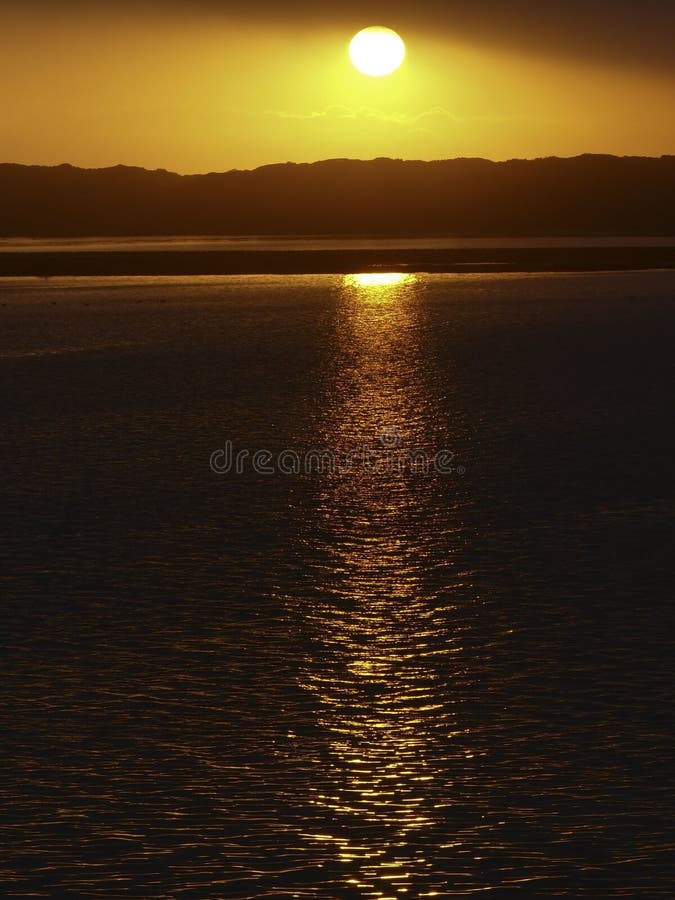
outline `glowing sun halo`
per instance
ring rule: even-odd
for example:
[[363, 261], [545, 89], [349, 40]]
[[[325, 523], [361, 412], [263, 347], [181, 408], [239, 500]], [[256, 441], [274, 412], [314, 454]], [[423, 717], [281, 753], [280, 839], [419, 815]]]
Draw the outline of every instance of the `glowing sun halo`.
[[349, 49], [349, 54], [352, 62], [357, 69], [364, 74], [375, 77], [379, 77], [391, 74], [400, 67], [405, 57], [405, 44], [399, 35], [391, 29], [379, 26], [373, 26], [362, 30], [352, 39]]

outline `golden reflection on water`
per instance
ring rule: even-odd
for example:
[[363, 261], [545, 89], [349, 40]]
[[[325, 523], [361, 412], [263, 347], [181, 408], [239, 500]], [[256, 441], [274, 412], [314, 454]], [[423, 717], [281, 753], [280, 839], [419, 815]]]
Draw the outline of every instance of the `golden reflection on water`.
[[[409, 284], [414, 284], [417, 280], [416, 274], [400, 273], [379, 273], [368, 273], [352, 274], [344, 276], [344, 283], [346, 287], [369, 289], [392, 287]], [[368, 290], [363, 299], [372, 299], [377, 296], [377, 292], [372, 290]]]
[[[445, 739], [457, 728], [439, 698], [441, 687], [435, 664], [439, 653], [457, 653], [461, 648], [443, 635], [444, 625], [423, 584], [424, 562], [433, 530], [433, 486], [427, 477], [412, 482], [398, 472], [374, 475], [358, 470], [327, 483], [319, 512], [321, 540], [329, 561], [332, 586], [311, 603], [308, 614], [316, 641], [306, 669], [304, 687], [314, 694], [320, 725], [328, 741], [330, 768], [325, 777], [331, 789], [316, 788], [311, 802], [327, 811], [336, 827], [333, 833], [313, 836], [317, 841], [334, 845], [335, 856], [345, 865], [344, 884], [364, 897], [396, 897], [405, 895], [429, 867], [416, 837], [438, 819], [431, 788], [441, 777], [435, 760], [433, 731], [442, 723]], [[418, 319], [418, 279], [412, 275], [347, 275], [340, 290], [341, 371], [335, 381], [328, 441], [346, 448], [377, 442], [379, 434], [396, 435], [396, 444], [419, 446], [429, 442], [428, 387], [425, 383]]]

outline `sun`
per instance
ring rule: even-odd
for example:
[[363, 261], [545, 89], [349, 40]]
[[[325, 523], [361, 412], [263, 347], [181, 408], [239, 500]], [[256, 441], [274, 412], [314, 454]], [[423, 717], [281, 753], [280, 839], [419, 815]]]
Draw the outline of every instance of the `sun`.
[[362, 30], [352, 39], [349, 49], [349, 54], [352, 62], [359, 71], [368, 76], [379, 77], [391, 74], [401, 66], [406, 54], [405, 44], [399, 35], [391, 29], [380, 26], [372, 26]]

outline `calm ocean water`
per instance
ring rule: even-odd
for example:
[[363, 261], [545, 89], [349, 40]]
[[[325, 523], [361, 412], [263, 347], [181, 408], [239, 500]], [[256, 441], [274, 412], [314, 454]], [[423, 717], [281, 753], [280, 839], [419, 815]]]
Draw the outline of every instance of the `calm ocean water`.
[[146, 237], [42, 238], [0, 238], [0, 252], [31, 252], [136, 251], [179, 250], [206, 251], [258, 251], [275, 250], [280, 251], [394, 249], [505, 249], [623, 247], [675, 247], [675, 236], [602, 236], [506, 237], [483, 238], [454, 236], [433, 238], [427, 237], [416, 238], [346, 237], [342, 236], [324, 237], [204, 236], [150, 236]]
[[3, 486], [0, 588], [2, 595], [2, 801], [0, 883], [6, 897], [299, 898], [381, 898], [525, 894], [543, 896], [670, 897], [675, 874], [672, 799], [673, 608], [675, 272], [590, 275], [156, 278], [17, 280], [0, 285], [0, 346]]

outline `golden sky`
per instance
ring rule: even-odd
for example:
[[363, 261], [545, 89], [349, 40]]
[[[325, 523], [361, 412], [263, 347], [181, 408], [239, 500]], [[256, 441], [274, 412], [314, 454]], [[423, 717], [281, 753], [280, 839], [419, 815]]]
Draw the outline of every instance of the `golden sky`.
[[[228, 12], [228, 4], [168, 4], [159, 12], [149, 4], [26, 5], [3, 5], [4, 28], [0, 33], [0, 161], [39, 164], [70, 163], [91, 168], [122, 164], [189, 172], [222, 171], [290, 160], [299, 162], [338, 157], [367, 158], [385, 156], [421, 159], [479, 156], [498, 160], [515, 157], [568, 156], [586, 152], [647, 155], [675, 154], [675, 79], [668, 65], [650, 65], [648, 37], [641, 35], [640, 53], [623, 58], [614, 45], [584, 46], [577, 53], [531, 29], [520, 39], [500, 40], [496, 30], [443, 19], [435, 29], [432, 15], [396, 14], [389, 22], [378, 6], [378, 19], [354, 12], [340, 19], [303, 15], [300, 7], [285, 19], [247, 16], [241, 3]], [[371, 79], [353, 69], [346, 50], [354, 32], [372, 23], [395, 27], [408, 45], [403, 68], [383, 79]]]

